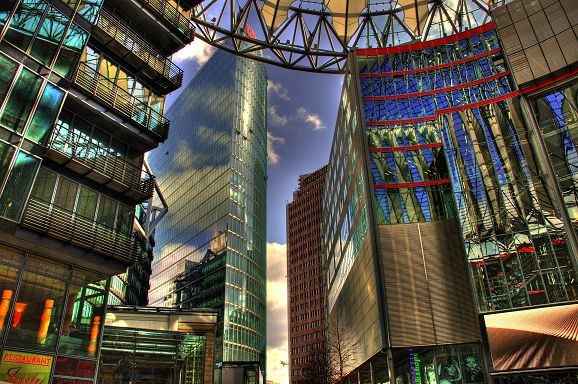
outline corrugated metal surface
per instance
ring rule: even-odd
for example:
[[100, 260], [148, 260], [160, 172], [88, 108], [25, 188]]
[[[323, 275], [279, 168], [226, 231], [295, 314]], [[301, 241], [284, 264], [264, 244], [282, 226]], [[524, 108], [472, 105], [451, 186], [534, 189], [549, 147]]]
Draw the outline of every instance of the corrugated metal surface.
[[383, 225], [379, 227], [380, 249], [384, 269], [383, 273], [387, 299], [387, 310], [393, 347], [472, 342], [480, 340], [479, 328], [474, 308], [463, 247], [460, 243], [461, 237], [459, 229], [455, 223], [447, 221], [400, 225]]

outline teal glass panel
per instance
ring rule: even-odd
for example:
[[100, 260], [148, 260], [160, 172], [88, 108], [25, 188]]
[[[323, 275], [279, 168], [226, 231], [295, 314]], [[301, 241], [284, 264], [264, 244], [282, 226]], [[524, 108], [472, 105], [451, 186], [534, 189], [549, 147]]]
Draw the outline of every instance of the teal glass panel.
[[14, 147], [0, 141], [0, 182], [1, 184], [7, 174], [11, 158], [14, 151]]
[[104, 0], [81, 0], [80, 4], [81, 4], [78, 10], [78, 14], [80, 15], [90, 22], [95, 23], [101, 6]]
[[13, 8], [16, 2], [15, 0], [3, 0], [0, 4], [0, 29], [1, 29], [8, 19]]
[[23, 68], [8, 99], [0, 118], [0, 124], [4, 125], [18, 132], [21, 132], [31, 111], [33, 105], [42, 82], [42, 79], [27, 69]]
[[38, 33], [33, 42], [30, 53], [34, 57], [45, 65], [49, 66], [60, 44], [64, 38], [64, 32], [69, 21], [69, 19], [55, 9], [50, 8], [40, 26]]
[[26, 137], [38, 143], [44, 143], [52, 127], [64, 96], [64, 92], [52, 84], [47, 83], [40, 100], [28, 129], [26, 132]]
[[32, 38], [40, 23], [47, 5], [41, 0], [22, 0], [10, 24], [10, 27], [5, 36], [5, 39], [23, 50], [27, 50]]
[[13, 220], [18, 220], [22, 211], [36, 172], [40, 163], [39, 159], [25, 152], [19, 151], [13, 166], [9, 174], [7, 182], [0, 198], [0, 216]]
[[66, 78], [71, 78], [72, 73], [78, 62], [79, 58], [88, 38], [88, 33], [77, 25], [73, 23], [66, 33], [61, 51], [59, 53], [54, 66], [54, 71]]
[[8, 92], [10, 84], [11, 84], [18, 66], [17, 63], [10, 60], [4, 56], [0, 54], [0, 68], [3, 68], [0, 71], [0, 105], [1, 105]]

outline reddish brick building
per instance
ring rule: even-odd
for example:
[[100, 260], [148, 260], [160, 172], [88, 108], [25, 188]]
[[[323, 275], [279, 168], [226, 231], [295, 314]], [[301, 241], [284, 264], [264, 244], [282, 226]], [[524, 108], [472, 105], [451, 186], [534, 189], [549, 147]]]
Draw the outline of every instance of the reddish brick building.
[[322, 346], [325, 317], [324, 310], [324, 300], [325, 296], [322, 269], [321, 229], [322, 207], [322, 199], [326, 174], [326, 165], [314, 172], [300, 176], [298, 189], [293, 193], [293, 201], [287, 205], [287, 265], [289, 308], [289, 343], [290, 365], [290, 383], [295, 384], [304, 381], [307, 369], [311, 364], [311, 358], [316, 355]]

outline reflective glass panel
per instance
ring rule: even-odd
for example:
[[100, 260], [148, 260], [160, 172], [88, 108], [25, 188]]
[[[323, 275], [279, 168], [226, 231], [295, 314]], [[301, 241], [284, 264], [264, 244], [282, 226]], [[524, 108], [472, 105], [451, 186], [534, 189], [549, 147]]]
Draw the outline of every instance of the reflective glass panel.
[[12, 220], [18, 220], [32, 184], [37, 170], [40, 163], [39, 159], [22, 151], [19, 151], [11, 170], [8, 176], [8, 180], [0, 197], [0, 215]]
[[64, 96], [64, 93], [58, 88], [50, 83], [47, 83], [33, 117], [28, 129], [26, 132], [26, 137], [39, 143], [44, 143], [54, 124], [54, 122]]

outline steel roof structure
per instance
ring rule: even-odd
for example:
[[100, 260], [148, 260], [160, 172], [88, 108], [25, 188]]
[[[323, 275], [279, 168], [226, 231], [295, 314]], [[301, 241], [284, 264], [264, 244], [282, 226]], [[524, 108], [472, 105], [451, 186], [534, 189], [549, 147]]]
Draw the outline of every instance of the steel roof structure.
[[489, 11], [491, 0], [204, 0], [190, 10], [196, 37], [206, 42], [239, 55], [294, 69], [320, 72], [339, 73], [343, 72], [348, 51], [355, 48], [369, 48], [390, 47], [412, 42], [426, 41], [450, 35], [485, 24], [491, 20]]

